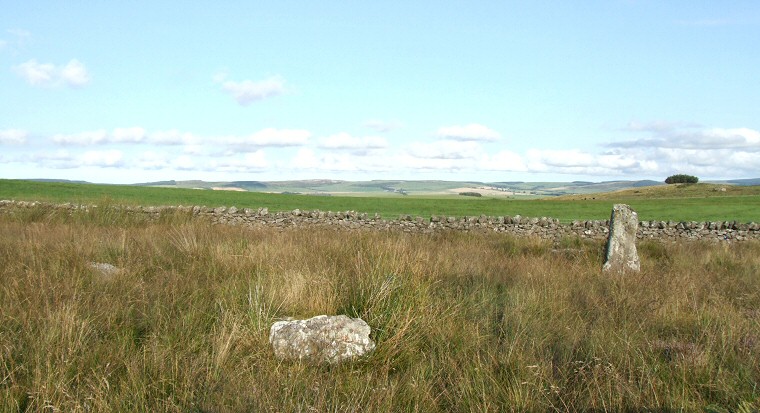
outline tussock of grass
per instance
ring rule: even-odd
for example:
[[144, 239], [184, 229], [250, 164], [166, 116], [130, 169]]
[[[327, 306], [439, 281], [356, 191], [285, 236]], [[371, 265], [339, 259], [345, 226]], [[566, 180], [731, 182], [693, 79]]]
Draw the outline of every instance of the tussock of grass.
[[[157, 222], [135, 221], [123, 214], [91, 212], [87, 215], [42, 213], [0, 218], [0, 411], [167, 411], [186, 412], [267, 411], [422, 411], [671, 410], [754, 411], [760, 408], [758, 384], [760, 373], [760, 244], [753, 242], [730, 245], [641, 243], [642, 272], [621, 277], [600, 274], [603, 244], [566, 238], [558, 247], [537, 239], [517, 239], [498, 234], [447, 233], [434, 235], [303, 230], [281, 231], [215, 226], [181, 217], [168, 217]], [[307, 317], [324, 313], [360, 316], [371, 325], [378, 349], [364, 360], [341, 366], [309, 366], [275, 360], [268, 343], [269, 326], [280, 317]], [[108, 276], [91, 269], [90, 262], [108, 262], [124, 270]]]

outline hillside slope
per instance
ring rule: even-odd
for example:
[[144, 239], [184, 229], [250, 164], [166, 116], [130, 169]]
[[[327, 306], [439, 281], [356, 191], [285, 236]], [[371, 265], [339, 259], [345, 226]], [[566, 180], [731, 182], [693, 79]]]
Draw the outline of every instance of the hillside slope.
[[584, 200], [593, 199], [597, 200], [638, 199], [692, 198], [720, 197], [725, 196], [743, 196], [760, 195], [760, 186], [746, 186], [700, 183], [698, 184], [685, 184], [663, 185], [635, 188], [609, 192], [590, 194], [579, 194], [559, 196], [553, 199], [562, 200]]

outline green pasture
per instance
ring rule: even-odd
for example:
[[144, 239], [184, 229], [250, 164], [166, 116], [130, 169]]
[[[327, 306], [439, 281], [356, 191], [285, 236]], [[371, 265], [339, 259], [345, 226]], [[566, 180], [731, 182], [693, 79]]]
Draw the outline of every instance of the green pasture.
[[16, 180], [0, 180], [0, 199], [65, 203], [135, 205], [153, 206], [168, 205], [235, 206], [239, 208], [252, 208], [267, 207], [271, 212], [298, 209], [306, 210], [341, 211], [351, 210], [370, 213], [378, 213], [387, 218], [394, 218], [404, 214], [427, 217], [432, 215], [463, 216], [504, 216], [553, 217], [565, 221], [595, 219], [608, 219], [613, 203], [627, 203], [637, 211], [641, 220], [704, 221], [726, 221], [755, 222], [760, 221], [760, 195], [697, 197], [671, 198], [634, 198], [623, 195], [619, 198], [562, 200], [554, 199], [535, 199], [527, 200], [459, 197], [391, 196], [323, 196], [258, 193], [112, 185], [40, 182]]

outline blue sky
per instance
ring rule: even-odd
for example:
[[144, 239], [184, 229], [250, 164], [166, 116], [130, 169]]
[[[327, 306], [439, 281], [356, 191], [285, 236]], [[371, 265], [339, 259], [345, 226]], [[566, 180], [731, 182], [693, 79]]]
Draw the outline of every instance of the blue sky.
[[707, 179], [760, 177], [760, 1], [727, 1], [713, 2], [626, 0], [588, 1], [361, 2], [231, 1], [213, 2], [159, 1], [101, 2], [29, 1], [4, 3], [0, 19], [0, 178], [61, 178], [113, 183], [132, 183], [158, 180], [421, 179], [496, 181], [541, 181], [662, 179], [676, 172]]

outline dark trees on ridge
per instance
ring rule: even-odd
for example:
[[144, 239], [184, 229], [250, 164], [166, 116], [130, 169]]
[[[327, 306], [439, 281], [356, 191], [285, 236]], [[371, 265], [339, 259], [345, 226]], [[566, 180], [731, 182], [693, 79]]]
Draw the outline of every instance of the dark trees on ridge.
[[699, 178], [695, 176], [688, 175], [682, 174], [677, 174], [668, 177], [665, 181], [666, 185], [667, 184], [688, 183], [693, 184], [698, 182]]

